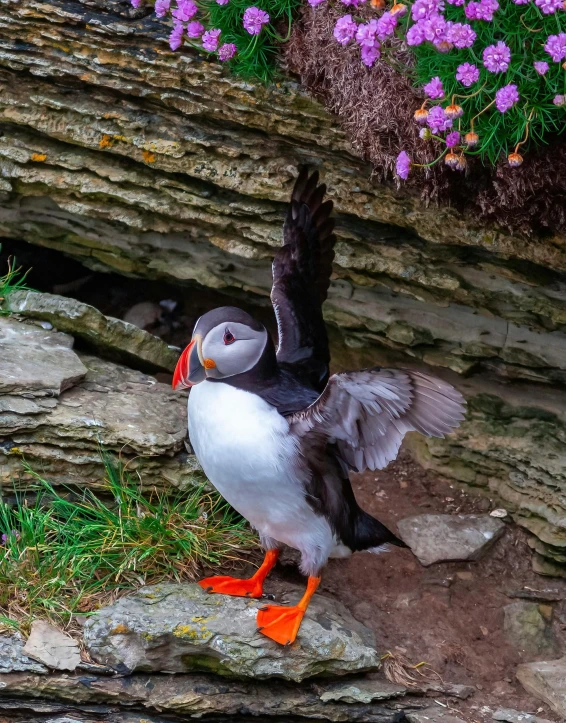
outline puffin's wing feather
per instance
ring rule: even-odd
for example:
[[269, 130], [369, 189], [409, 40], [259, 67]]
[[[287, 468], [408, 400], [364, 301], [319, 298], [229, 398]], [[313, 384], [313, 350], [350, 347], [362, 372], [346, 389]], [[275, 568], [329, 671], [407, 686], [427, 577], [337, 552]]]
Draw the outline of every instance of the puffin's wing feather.
[[381, 469], [396, 458], [404, 435], [410, 431], [417, 431], [427, 436], [443, 437], [455, 429], [464, 418], [465, 402], [460, 392], [446, 382], [422, 373], [408, 370], [375, 368], [356, 372], [348, 372], [332, 375], [319, 398], [305, 409], [288, 417], [291, 428], [308, 446], [309, 440], [314, 446], [334, 441], [343, 460], [353, 469], [359, 471]]
[[283, 230], [283, 245], [276, 254], [273, 263], [273, 283], [271, 297], [277, 320], [279, 340], [277, 356], [278, 363], [290, 365], [297, 375], [301, 376], [321, 391], [328, 378], [329, 353], [327, 336], [322, 314], [322, 304], [327, 296], [334, 255], [334, 222], [329, 218], [333, 207], [332, 201], [323, 201], [327, 187], [318, 184], [318, 172], [309, 176], [307, 170], [303, 168], [297, 178]]

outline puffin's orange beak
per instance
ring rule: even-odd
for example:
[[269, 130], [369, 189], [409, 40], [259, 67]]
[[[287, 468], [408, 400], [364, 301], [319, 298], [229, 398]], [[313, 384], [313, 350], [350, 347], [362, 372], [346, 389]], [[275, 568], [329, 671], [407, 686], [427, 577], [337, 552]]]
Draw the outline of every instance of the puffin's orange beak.
[[188, 388], [205, 380], [206, 376], [205, 366], [201, 362], [201, 354], [200, 349], [201, 339], [200, 335], [195, 335], [190, 343], [182, 353], [176, 366], [173, 378], [172, 386], [174, 390], [180, 390]]

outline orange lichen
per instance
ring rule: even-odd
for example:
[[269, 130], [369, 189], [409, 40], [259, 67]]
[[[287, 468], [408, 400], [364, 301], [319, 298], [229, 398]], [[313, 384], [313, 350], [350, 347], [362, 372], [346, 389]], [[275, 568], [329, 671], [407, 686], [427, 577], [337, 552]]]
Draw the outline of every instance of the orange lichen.
[[112, 147], [113, 143], [113, 140], [111, 136], [107, 134], [104, 134], [100, 142], [99, 141], [99, 146], [101, 149], [108, 148]]
[[33, 153], [31, 156], [31, 160], [35, 162], [42, 162], [46, 160], [47, 156], [46, 154], [40, 153]]
[[154, 163], [155, 161], [155, 154], [145, 149], [142, 153], [143, 158], [146, 163]]

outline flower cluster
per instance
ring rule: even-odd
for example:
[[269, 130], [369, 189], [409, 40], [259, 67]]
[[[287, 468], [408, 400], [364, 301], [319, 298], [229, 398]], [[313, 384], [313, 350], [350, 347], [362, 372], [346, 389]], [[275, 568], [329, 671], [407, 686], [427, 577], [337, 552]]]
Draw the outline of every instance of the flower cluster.
[[[477, 154], [495, 163], [502, 151], [506, 152], [509, 167], [517, 168], [524, 160], [518, 151], [521, 146], [547, 133], [563, 129], [566, 116], [566, 1], [558, 0], [407, 0], [408, 7], [397, 2], [387, 10], [384, 2], [372, 2], [377, 16], [360, 22], [354, 11], [364, 0], [338, 0], [351, 10], [336, 21], [334, 37], [342, 46], [354, 43], [359, 47], [361, 63], [371, 67], [376, 61], [387, 62], [393, 45], [388, 39], [402, 40], [414, 52], [418, 79], [426, 100], [415, 113], [421, 140], [437, 145], [439, 155], [433, 163], [443, 160], [451, 168], [461, 171], [466, 169], [466, 155]], [[398, 178], [407, 179], [413, 163], [404, 149], [398, 156], [396, 171]]]
[[[154, 9], [156, 17], [162, 18], [170, 14], [173, 24], [169, 37], [169, 44], [172, 50], [177, 50], [186, 42], [199, 50], [214, 53], [221, 62], [232, 60], [238, 54], [238, 48], [235, 42], [222, 42], [223, 30], [218, 27], [210, 27], [210, 10], [206, 11], [206, 6], [201, 3], [202, 7], [193, 0], [155, 0]], [[261, 33], [265, 25], [269, 23], [270, 17], [266, 11], [256, 6], [249, 6], [243, 12], [241, 18], [241, 27], [250, 38], [250, 42]], [[229, 4], [230, 0], [215, 0], [216, 6], [224, 6]], [[131, 0], [133, 7], [139, 7], [141, 0]], [[201, 12], [201, 20], [195, 18]]]

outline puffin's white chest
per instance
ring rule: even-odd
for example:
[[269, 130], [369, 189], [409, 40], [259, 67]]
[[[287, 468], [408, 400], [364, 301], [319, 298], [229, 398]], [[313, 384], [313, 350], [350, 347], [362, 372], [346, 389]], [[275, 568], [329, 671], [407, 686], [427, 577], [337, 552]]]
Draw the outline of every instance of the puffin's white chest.
[[258, 396], [223, 383], [205, 381], [191, 389], [188, 406], [189, 435], [194, 451], [208, 478], [228, 502], [237, 510], [266, 538], [271, 538], [301, 551], [303, 572], [314, 574], [325, 562], [335, 544], [334, 536], [326, 519], [314, 513], [305, 496], [305, 490], [298, 465], [296, 439], [289, 433], [288, 422], [277, 411]]
[[295, 443], [289, 434], [288, 423], [277, 411], [258, 396], [223, 383], [204, 382], [191, 389], [188, 407], [189, 433], [194, 450], [208, 478], [225, 498], [256, 527], [267, 534], [265, 528], [269, 518], [272, 527], [278, 517], [287, 516], [289, 502], [304, 505], [304, 493], [297, 478]]

